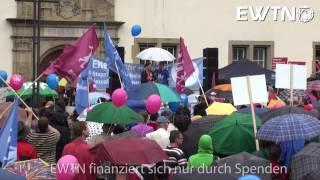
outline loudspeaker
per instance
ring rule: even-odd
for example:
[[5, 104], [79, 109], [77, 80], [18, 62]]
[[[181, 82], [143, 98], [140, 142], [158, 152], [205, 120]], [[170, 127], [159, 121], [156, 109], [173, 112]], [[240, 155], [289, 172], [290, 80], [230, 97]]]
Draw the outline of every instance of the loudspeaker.
[[[121, 86], [118, 75], [112, 71], [110, 69], [109, 74], [109, 88], [111, 91], [112, 92], [116, 89], [121, 88]], [[124, 54], [125, 48], [123, 47], [116, 47], [116, 49], [118, 52], [119, 56], [120, 56], [123, 63], [124, 63]]]
[[203, 65], [203, 74], [204, 78], [203, 83], [203, 87], [204, 91], [206, 91], [212, 88], [212, 85], [216, 84], [216, 83], [218, 79], [218, 48], [206, 48], [204, 49], [203, 50], [203, 58], [204, 56]]

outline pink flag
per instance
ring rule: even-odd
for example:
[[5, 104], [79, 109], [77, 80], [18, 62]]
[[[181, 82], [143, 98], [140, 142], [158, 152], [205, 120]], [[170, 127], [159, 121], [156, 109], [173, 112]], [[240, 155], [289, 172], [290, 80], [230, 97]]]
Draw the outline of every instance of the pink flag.
[[50, 74], [54, 72], [55, 72], [64, 77], [66, 77], [70, 79], [71, 80], [75, 80], [82, 71], [87, 65], [91, 56], [94, 54], [99, 45], [99, 43], [95, 29], [95, 25], [92, 25], [88, 30], [88, 31], [83, 34], [79, 39], [72, 44], [66, 46], [62, 54], [43, 72], [46, 75]]
[[184, 43], [184, 40], [181, 36], [180, 39], [180, 43], [179, 48], [180, 46], [179, 56], [177, 62], [177, 77], [176, 86], [176, 90], [178, 93], [182, 93], [185, 89], [185, 82], [192, 74], [195, 70], [191, 59], [189, 54], [187, 48]]

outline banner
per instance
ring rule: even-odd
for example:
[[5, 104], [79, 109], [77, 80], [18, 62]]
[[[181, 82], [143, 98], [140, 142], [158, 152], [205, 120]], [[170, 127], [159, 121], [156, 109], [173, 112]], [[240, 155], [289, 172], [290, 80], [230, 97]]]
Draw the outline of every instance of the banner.
[[287, 64], [288, 62], [288, 58], [286, 57], [276, 57], [272, 58], [272, 70], [275, 70], [276, 68], [276, 64]]
[[89, 75], [91, 75], [91, 77], [95, 85], [96, 89], [101, 89], [105, 90], [105, 89], [109, 88], [109, 70], [106, 62], [100, 60], [93, 57], [91, 57], [91, 60], [89, 65], [90, 67], [89, 72], [90, 70]]
[[306, 62], [304, 61], [289, 61], [288, 64], [292, 64], [301, 65], [306, 65]]

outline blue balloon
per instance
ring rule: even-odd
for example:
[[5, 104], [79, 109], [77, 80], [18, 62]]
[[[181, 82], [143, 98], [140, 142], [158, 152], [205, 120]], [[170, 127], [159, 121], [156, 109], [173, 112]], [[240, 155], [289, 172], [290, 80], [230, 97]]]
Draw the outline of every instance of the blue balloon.
[[57, 75], [55, 74], [52, 74], [48, 75], [47, 79], [47, 83], [50, 88], [54, 90], [58, 87], [59, 79]]
[[169, 102], [168, 105], [169, 105], [169, 109], [173, 112], [176, 112], [180, 106], [180, 102]]
[[136, 37], [137, 36], [141, 33], [141, 26], [139, 25], [134, 25], [133, 27], [132, 25], [131, 32], [132, 36]]
[[[8, 77], [8, 75], [6, 71], [0, 71], [0, 77], [4, 80], [6, 81]], [[0, 81], [0, 85], [2, 85], [3, 81], [1, 79]]]
[[180, 95], [181, 101], [181, 103], [185, 105], [186, 106], [188, 106], [188, 96], [186, 94], [182, 94]]

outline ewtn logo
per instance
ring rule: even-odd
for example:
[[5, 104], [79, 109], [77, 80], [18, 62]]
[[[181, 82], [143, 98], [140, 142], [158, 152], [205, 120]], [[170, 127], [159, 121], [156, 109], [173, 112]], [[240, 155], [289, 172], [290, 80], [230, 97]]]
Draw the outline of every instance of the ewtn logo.
[[237, 11], [236, 18], [237, 21], [249, 21], [249, 20], [261, 22], [265, 20], [267, 16], [271, 16], [272, 20], [275, 21], [288, 21], [295, 22], [295, 21], [307, 23], [313, 20], [314, 16], [314, 10], [311, 8], [307, 6], [299, 7], [292, 7], [290, 8], [286, 6], [254, 6], [256, 7], [250, 6], [239, 6], [241, 7], [237, 7]]

